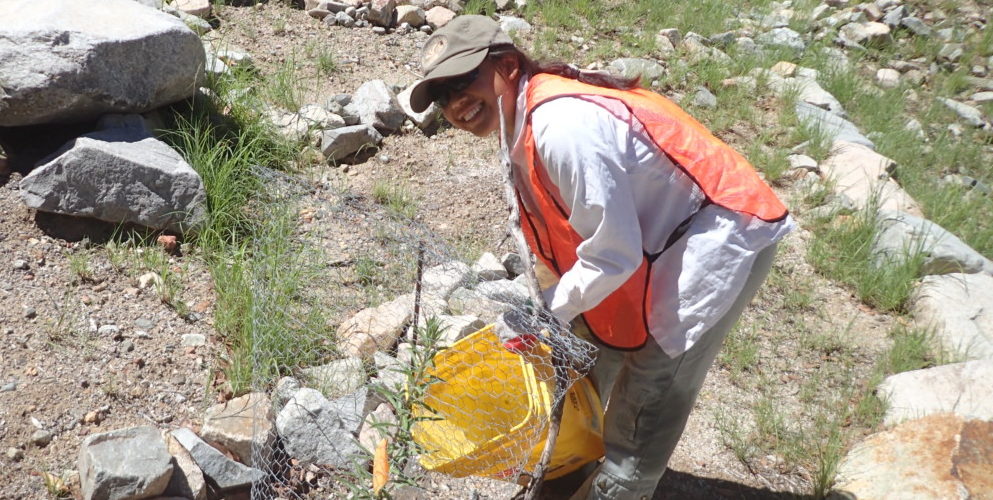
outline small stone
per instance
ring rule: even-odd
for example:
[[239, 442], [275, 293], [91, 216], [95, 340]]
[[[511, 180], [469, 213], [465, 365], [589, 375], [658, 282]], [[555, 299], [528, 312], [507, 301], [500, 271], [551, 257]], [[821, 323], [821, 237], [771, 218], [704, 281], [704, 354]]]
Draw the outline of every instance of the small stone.
[[901, 18], [900, 25], [918, 36], [927, 37], [931, 35], [932, 31], [930, 27], [917, 17], [910, 16], [902, 19]]
[[962, 44], [956, 43], [950, 43], [943, 45], [938, 54], [938, 59], [941, 60], [954, 63], [959, 61], [964, 53]]
[[518, 17], [508, 16], [500, 16], [499, 19], [500, 25], [502, 30], [507, 33], [519, 32], [523, 33], [527, 33], [532, 30], [532, 26], [526, 21]]
[[784, 78], [792, 77], [796, 74], [798, 67], [796, 64], [786, 61], [780, 61], [773, 65], [770, 69], [770, 71]]
[[456, 15], [454, 11], [441, 6], [436, 6], [426, 11], [426, 20], [428, 25], [433, 29], [437, 29], [445, 25], [453, 19]]
[[715, 108], [718, 104], [716, 96], [707, 89], [703, 87], [699, 87], [696, 92], [693, 99], [693, 105], [704, 108]]
[[140, 318], [135, 321], [135, 327], [145, 330], [149, 330], [153, 328], [155, 324], [152, 320], [145, 318]]
[[677, 28], [667, 28], [665, 29], [661, 29], [658, 33], [658, 35], [667, 38], [674, 47], [679, 46], [682, 41], [681, 31]]
[[772, 46], [787, 47], [797, 52], [801, 52], [806, 49], [806, 44], [800, 34], [790, 28], [783, 27], [773, 29], [756, 37], [756, 42], [762, 45]]
[[201, 334], [197, 334], [182, 334], [181, 345], [184, 347], [197, 347], [206, 345], [206, 339], [205, 335]]
[[176, 236], [170, 235], [160, 235], [157, 239], [157, 244], [163, 248], [166, 252], [171, 253], [175, 253], [178, 249], [178, 244]]
[[378, 35], [385, 35], [387, 32], [387, 28], [379, 26], [377, 26], [372, 28], [373, 33], [377, 34]]
[[15, 270], [28, 270], [30, 267], [27, 261], [23, 259], [15, 259], [12, 264]]
[[117, 325], [111, 324], [107, 324], [99, 327], [97, 333], [102, 336], [107, 336], [116, 337], [120, 333], [120, 329]]
[[23, 459], [24, 455], [23, 451], [17, 448], [11, 447], [7, 449], [5, 454], [9, 460], [14, 461], [19, 461]]
[[32, 443], [40, 447], [44, 447], [48, 445], [52, 441], [54, 437], [52, 433], [46, 430], [37, 430], [32, 434], [31, 439]]
[[938, 97], [938, 100], [955, 113], [967, 124], [974, 127], [983, 127], [985, 124], [981, 111], [976, 108], [963, 103], [958, 102], [951, 99]]
[[24, 307], [23, 310], [23, 314], [26, 319], [34, 319], [37, 315], [37, 311], [32, 307]]
[[124, 352], [130, 352], [134, 351], [135, 347], [132, 341], [130, 340], [125, 340], [121, 343], [120, 348], [120, 350]]
[[103, 417], [102, 412], [98, 410], [93, 410], [86, 413], [83, 418], [83, 423], [90, 424], [98, 424], [102, 421]]
[[982, 103], [993, 102], [993, 92], [989, 91], [985, 91], [983, 92], [979, 92], [974, 94], [969, 98], [973, 101], [977, 103]]
[[900, 78], [900, 74], [897, 70], [888, 68], [882, 68], [877, 71], [876, 76], [876, 80], [880, 87], [887, 88], [894, 88], [899, 85]]
[[161, 276], [154, 272], [149, 272], [139, 276], [138, 280], [139, 288], [142, 289], [146, 289], [151, 287], [155, 287], [157, 289], [161, 287], [163, 283]]
[[17, 387], [17, 383], [15, 382], [9, 382], [0, 387], [0, 393], [11, 392], [16, 391]]
[[813, 172], [818, 172], [818, 164], [814, 159], [806, 155], [799, 154], [787, 155], [787, 160], [790, 164], [791, 168], [797, 169], [801, 169]]

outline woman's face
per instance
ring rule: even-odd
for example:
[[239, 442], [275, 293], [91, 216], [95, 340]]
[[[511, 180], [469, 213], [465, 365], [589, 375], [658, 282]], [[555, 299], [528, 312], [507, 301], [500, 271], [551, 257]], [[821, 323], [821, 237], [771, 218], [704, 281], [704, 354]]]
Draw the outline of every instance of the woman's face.
[[516, 84], [518, 73], [516, 60], [512, 58], [495, 59], [486, 59], [479, 67], [478, 77], [467, 87], [460, 91], [455, 91], [450, 94], [443, 110], [444, 117], [456, 127], [483, 138], [499, 129], [500, 117], [497, 98], [503, 96], [503, 111], [509, 124], [513, 124], [516, 107]]

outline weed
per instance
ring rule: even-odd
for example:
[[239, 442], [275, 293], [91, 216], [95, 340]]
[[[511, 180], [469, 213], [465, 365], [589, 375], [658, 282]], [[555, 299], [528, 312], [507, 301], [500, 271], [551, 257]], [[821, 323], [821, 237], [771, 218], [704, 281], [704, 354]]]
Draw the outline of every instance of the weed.
[[316, 61], [316, 65], [319, 75], [329, 76], [336, 72], [338, 68], [337, 63], [331, 53], [326, 48], [317, 55]]
[[375, 202], [384, 206], [391, 215], [398, 218], [413, 219], [416, 214], [416, 204], [409, 191], [405, 186], [385, 181], [379, 181], [373, 186], [372, 197]]
[[756, 328], [748, 328], [740, 321], [725, 340], [725, 344], [719, 355], [720, 363], [729, 369], [734, 378], [742, 377], [746, 372], [755, 373], [758, 362], [759, 338]]
[[82, 251], [72, 253], [69, 257], [69, 267], [71, 274], [77, 278], [81, 282], [92, 282], [95, 277], [91, 264], [91, 256], [88, 252]]

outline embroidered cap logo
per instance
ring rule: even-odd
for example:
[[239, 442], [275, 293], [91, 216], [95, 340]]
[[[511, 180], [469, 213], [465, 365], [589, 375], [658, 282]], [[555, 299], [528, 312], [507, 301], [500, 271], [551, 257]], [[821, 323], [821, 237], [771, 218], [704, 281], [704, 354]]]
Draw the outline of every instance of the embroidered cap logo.
[[422, 63], [422, 67], [427, 68], [432, 66], [437, 61], [444, 51], [448, 44], [447, 38], [443, 36], [437, 36], [430, 42], [432, 43], [423, 49]]

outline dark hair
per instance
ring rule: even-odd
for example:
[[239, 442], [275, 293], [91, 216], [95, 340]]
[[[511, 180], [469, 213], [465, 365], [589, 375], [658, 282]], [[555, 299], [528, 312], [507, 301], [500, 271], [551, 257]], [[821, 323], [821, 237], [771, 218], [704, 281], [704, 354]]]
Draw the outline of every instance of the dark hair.
[[492, 46], [486, 57], [495, 59], [507, 56], [512, 56], [516, 58], [523, 72], [530, 75], [545, 73], [552, 74], [572, 79], [595, 86], [624, 90], [640, 87], [640, 77], [626, 78], [613, 75], [604, 71], [591, 71], [581, 70], [574, 66], [563, 62], [542, 62], [536, 61], [514, 45], [508, 44]]

